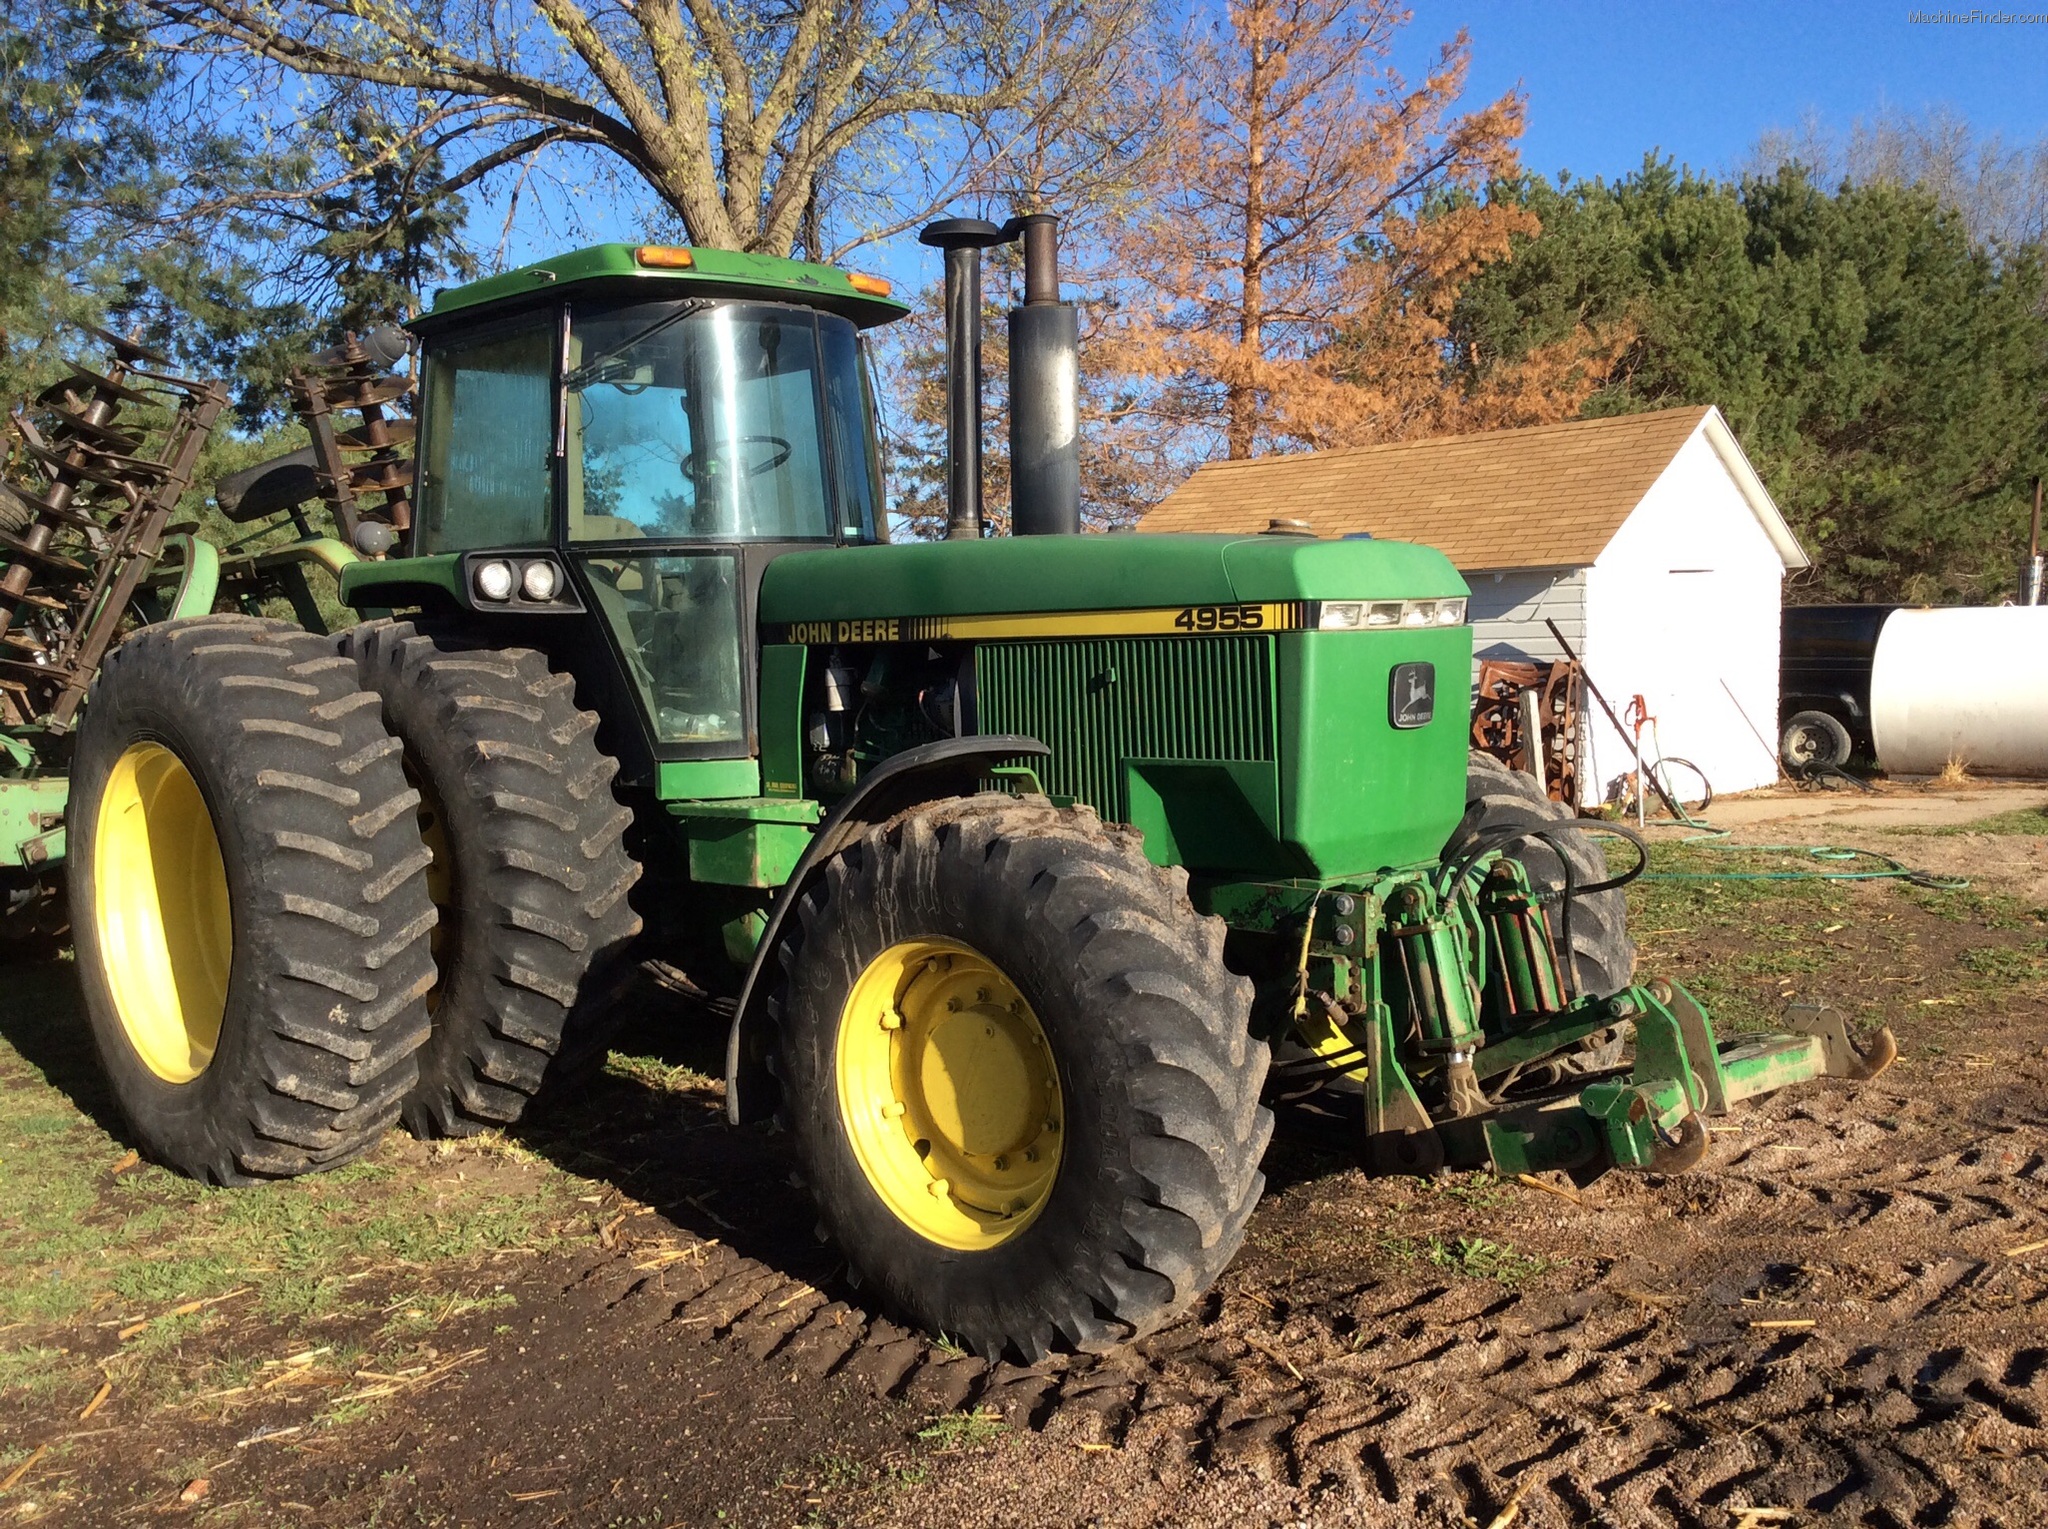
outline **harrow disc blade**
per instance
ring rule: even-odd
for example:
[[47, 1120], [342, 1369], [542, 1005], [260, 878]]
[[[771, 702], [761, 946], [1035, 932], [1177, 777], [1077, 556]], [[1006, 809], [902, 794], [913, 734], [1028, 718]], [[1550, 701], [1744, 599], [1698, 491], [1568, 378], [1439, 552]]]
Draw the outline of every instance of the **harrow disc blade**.
[[142, 361], [155, 366], [168, 366], [169, 358], [141, 343], [89, 324], [79, 324], [81, 330], [99, 340], [113, 350], [122, 362]]
[[149, 393], [130, 388], [115, 380], [74, 364], [71, 375], [48, 387], [35, 397], [39, 405], [71, 412], [83, 409], [96, 393], [105, 398], [146, 405], [160, 403], [159, 399]]

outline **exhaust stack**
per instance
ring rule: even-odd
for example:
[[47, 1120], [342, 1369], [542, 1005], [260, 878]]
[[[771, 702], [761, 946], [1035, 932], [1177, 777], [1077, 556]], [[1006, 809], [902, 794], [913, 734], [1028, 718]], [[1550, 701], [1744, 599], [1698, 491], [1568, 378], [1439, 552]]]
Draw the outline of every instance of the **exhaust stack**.
[[1078, 323], [1076, 307], [1060, 300], [1057, 261], [1057, 218], [1049, 213], [1012, 218], [1003, 232], [1024, 242], [1025, 301], [1009, 314], [1009, 386], [1013, 530], [1016, 535], [1074, 534], [1079, 532]]
[[979, 539], [983, 533], [981, 447], [982, 413], [981, 370], [981, 250], [1015, 237], [992, 223], [980, 219], [956, 218], [934, 222], [920, 231], [920, 242], [945, 252], [945, 317], [947, 364], [947, 539]]

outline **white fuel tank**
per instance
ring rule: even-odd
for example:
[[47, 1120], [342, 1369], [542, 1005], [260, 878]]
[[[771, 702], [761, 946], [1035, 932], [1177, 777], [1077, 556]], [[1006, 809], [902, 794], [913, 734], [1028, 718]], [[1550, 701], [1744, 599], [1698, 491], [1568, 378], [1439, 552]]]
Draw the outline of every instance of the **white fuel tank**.
[[1872, 732], [1878, 761], [1889, 773], [1934, 774], [1955, 757], [1976, 773], [2048, 777], [2048, 605], [1985, 608], [1901, 609], [1887, 617], [1875, 649], [1871, 694]]

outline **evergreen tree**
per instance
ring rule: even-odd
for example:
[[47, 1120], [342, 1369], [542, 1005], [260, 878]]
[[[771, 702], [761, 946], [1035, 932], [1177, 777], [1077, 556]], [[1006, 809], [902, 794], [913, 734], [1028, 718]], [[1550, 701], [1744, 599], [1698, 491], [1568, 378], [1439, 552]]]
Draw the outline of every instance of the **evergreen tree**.
[[1924, 191], [1886, 183], [1821, 189], [1796, 165], [1728, 184], [1652, 159], [1621, 183], [1524, 181], [1506, 190], [1539, 218], [1544, 230], [1465, 287], [1452, 325], [1459, 351], [1512, 358], [1556, 341], [1583, 323], [1629, 323], [1635, 337], [1613, 378], [1584, 405], [1589, 416], [1712, 402], [1726, 415], [1817, 566], [1789, 592], [1795, 600], [1995, 601], [2012, 590], [2031, 475], [2045, 465], [2042, 406], [2048, 391], [2048, 337], [2041, 252], [2032, 246], [1997, 253], [1973, 241], [1963, 220]]

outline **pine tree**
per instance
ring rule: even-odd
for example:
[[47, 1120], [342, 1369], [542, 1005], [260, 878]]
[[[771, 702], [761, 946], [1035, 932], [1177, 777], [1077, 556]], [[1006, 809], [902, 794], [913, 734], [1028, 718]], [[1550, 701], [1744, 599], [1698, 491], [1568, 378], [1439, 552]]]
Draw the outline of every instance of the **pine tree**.
[[2048, 462], [2048, 323], [2042, 250], [1976, 243], [1962, 212], [1943, 207], [1930, 190], [1885, 183], [1822, 189], [1797, 165], [1734, 182], [1714, 181], [1653, 158], [1622, 182], [1521, 182], [1509, 192], [1542, 222], [1540, 235], [1517, 238], [1514, 259], [1483, 272], [1461, 292], [1451, 327], [1456, 346], [1501, 357], [1527, 356], [1585, 322], [1627, 324], [1630, 341], [1612, 379], [1586, 401], [1589, 415], [1692, 404], [1721, 407], [1816, 564], [1787, 594], [1809, 600], [1995, 601], [2011, 591], [2024, 534], [2030, 478]]

